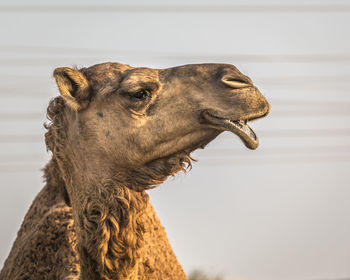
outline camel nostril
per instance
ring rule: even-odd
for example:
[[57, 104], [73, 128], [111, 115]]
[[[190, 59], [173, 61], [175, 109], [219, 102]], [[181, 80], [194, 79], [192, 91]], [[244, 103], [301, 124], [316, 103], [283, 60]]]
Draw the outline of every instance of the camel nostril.
[[221, 81], [226, 85], [230, 87], [235, 89], [239, 89], [243, 88], [250, 87], [252, 86], [250, 82], [242, 79], [229, 77], [223, 77]]

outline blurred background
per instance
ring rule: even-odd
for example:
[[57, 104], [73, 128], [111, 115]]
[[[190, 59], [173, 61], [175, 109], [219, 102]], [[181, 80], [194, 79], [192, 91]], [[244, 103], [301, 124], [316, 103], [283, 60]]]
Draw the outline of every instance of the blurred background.
[[192, 279], [208, 279], [204, 274], [223, 279], [276, 280], [350, 279], [350, 93], [350, 1], [269, 1], [265, 0], [227, 1], [172, 0], [132, 1], [80, 1], [0, 0], [0, 268], [8, 254], [22, 220], [34, 197], [43, 186], [41, 169], [49, 159], [44, 143], [44, 124], [47, 104], [58, 92], [52, 77], [53, 70], [60, 66], [87, 66], [106, 61], [120, 62], [132, 65], [162, 68], [191, 63], [217, 62], [233, 64], [252, 79], [273, 106], [269, 117], [251, 123], [260, 139], [260, 147], [255, 151], [248, 150], [235, 135], [224, 133], [203, 150], [193, 153], [197, 161], [190, 173], [177, 175], [150, 193], [151, 199], [165, 227], [174, 250], [187, 273], [193, 272]]

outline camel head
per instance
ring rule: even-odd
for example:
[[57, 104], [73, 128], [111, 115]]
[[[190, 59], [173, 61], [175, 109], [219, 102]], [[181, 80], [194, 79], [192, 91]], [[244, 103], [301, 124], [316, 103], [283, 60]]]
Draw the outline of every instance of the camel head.
[[237, 135], [249, 149], [255, 149], [258, 145], [258, 138], [247, 122], [263, 117], [269, 113], [269, 104], [249, 78], [241, 73], [233, 65], [223, 64], [207, 64], [187, 65], [165, 69], [136, 68], [118, 63], [103, 63], [79, 70], [71, 68], [58, 68], [53, 72], [60, 92], [67, 105], [68, 132], [67, 133], [68, 145], [72, 146], [72, 153], [84, 157], [91, 155], [94, 160], [105, 164], [105, 168], [120, 168], [136, 170], [142, 167], [164, 159], [168, 161], [180, 154], [188, 154], [194, 150], [207, 144], [223, 131], [230, 131]]

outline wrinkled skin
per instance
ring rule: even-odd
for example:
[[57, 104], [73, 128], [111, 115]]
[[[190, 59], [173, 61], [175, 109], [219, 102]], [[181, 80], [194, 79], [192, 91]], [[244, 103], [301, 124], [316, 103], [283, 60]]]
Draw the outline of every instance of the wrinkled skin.
[[145, 190], [154, 187], [184, 168], [184, 163], [190, 164], [190, 152], [204, 146], [225, 130], [231, 131], [239, 136], [248, 148], [255, 149], [258, 144], [257, 137], [245, 122], [268, 115], [269, 104], [249, 78], [240, 73], [234, 66], [225, 64], [210, 64], [188, 65], [166, 69], [134, 68], [130, 66], [116, 63], [103, 63], [84, 69], [57, 68], [54, 74], [61, 96], [54, 99], [48, 107], [48, 115], [53, 124], [47, 126], [46, 143], [52, 154], [52, 159], [45, 169], [46, 185], [34, 201], [25, 218], [9, 256], [0, 275], [0, 279], [171, 279], [182, 280], [186, 277], [169, 244], [164, 230], [148, 200]]

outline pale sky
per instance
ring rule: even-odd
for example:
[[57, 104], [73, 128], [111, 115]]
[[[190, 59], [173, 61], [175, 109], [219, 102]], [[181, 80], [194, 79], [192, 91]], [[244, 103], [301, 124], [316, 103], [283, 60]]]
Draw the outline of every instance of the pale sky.
[[[63, 10], [39, 9], [48, 1], [0, 1], [0, 220], [0, 268], [5, 259], [30, 203], [43, 185], [40, 170], [48, 160], [43, 137], [46, 105], [58, 92], [51, 76], [56, 66], [87, 66], [106, 61], [115, 61], [133, 65], [161, 68], [190, 63], [219, 62], [233, 64], [250, 77], [272, 104], [270, 117], [251, 123], [260, 139], [260, 147], [255, 151], [248, 151], [235, 135], [224, 133], [204, 150], [196, 152], [194, 156], [198, 160], [189, 174], [176, 176], [149, 193], [177, 256], [186, 272], [199, 268], [210, 273], [253, 280], [298, 280], [350, 278], [350, 185], [349, 181], [350, 161], [350, 41], [349, 37], [350, 17], [350, 3], [346, 1], [193, 1], [150, 1], [148, 5], [217, 5], [298, 5], [333, 5], [329, 11], [263, 11], [227, 12], [210, 10], [199, 12], [169, 11], [127, 12]], [[76, 1], [74, 5], [122, 5], [123, 1]], [[50, 5], [72, 6], [73, 1], [51, 1]], [[38, 9], [16, 10], [15, 5], [36, 5]], [[125, 5], [137, 5], [144, 2], [127, 1]], [[337, 4], [343, 4], [340, 10], [333, 7]], [[1, 6], [13, 5], [5, 11]]]

